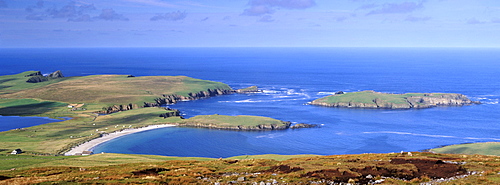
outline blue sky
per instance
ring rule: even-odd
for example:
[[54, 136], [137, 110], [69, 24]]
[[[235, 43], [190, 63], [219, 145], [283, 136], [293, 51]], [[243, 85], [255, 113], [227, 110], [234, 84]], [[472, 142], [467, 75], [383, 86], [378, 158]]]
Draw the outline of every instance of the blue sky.
[[496, 0], [219, 0], [215, 1], [203, 0], [77, 0], [73, 1], [63, 0], [0, 0], [0, 47], [227, 47], [386, 47], [500, 47], [500, 1]]

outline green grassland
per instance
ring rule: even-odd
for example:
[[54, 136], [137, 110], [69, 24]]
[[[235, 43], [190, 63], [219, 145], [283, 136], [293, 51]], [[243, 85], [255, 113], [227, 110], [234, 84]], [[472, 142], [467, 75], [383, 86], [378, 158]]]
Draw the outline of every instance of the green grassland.
[[22, 73], [18, 75], [4, 76], [0, 78], [0, 86], [7, 87], [1, 89], [0, 98], [32, 98], [51, 101], [71, 103], [96, 103], [104, 105], [127, 104], [131, 103], [141, 105], [145, 102], [154, 102], [154, 99], [166, 95], [175, 94], [183, 96], [189, 96], [189, 93], [195, 93], [209, 89], [217, 89], [232, 90], [229, 86], [222, 83], [196, 79], [183, 76], [159, 76], [129, 77], [126, 75], [96, 75], [80, 77], [62, 78], [58, 80], [36, 83], [25, 83], [28, 78], [23, 76], [27, 73]]
[[440, 148], [432, 149], [431, 151], [439, 153], [443, 153], [462, 154], [472, 154], [491, 155], [495, 155], [500, 156], [500, 142], [488, 142], [486, 143], [476, 143], [464, 144], [445, 146]]
[[270, 125], [274, 124], [279, 125], [283, 124], [282, 121], [275, 119], [267, 117], [255, 116], [251, 116], [241, 115], [237, 116], [217, 115], [198, 115], [200, 116], [195, 116], [191, 118], [181, 121], [181, 123], [186, 122], [192, 123], [209, 124], [215, 124], [221, 126], [249, 126], [266, 125]]
[[[338, 94], [324, 97], [316, 100], [315, 101], [334, 104], [332, 103], [353, 102], [360, 103], [371, 104], [375, 105], [375, 102], [372, 100], [379, 99], [384, 102], [392, 103], [397, 104], [407, 104], [406, 98], [414, 96], [425, 96], [425, 93], [414, 93], [396, 94], [380, 93], [372, 91], [363, 91], [359, 92], [354, 92], [342, 94]], [[439, 96], [445, 93], [432, 93], [433, 96]]]
[[0, 149], [9, 150], [20, 148], [27, 153], [58, 154], [70, 149], [71, 147], [95, 138], [100, 137], [100, 134], [109, 133], [129, 128], [138, 128], [150, 125], [164, 124], [169, 123], [175, 123], [181, 119], [178, 117], [163, 118], [158, 116], [168, 111], [162, 108], [149, 107], [151, 108], [134, 109], [107, 115], [98, 116], [94, 114], [84, 114], [72, 115], [73, 119], [45, 124], [26, 128], [0, 132]]
[[74, 79], [72, 77], [55, 79], [41, 83], [29, 83], [25, 82], [31, 77], [27, 77], [25, 76], [34, 73], [38, 72], [36, 71], [27, 71], [22, 73], [11, 75], [0, 76], [0, 95], [9, 93], [16, 92], [23, 90], [32, 89], [45, 86], [50, 84], [57, 83], [62, 81]]

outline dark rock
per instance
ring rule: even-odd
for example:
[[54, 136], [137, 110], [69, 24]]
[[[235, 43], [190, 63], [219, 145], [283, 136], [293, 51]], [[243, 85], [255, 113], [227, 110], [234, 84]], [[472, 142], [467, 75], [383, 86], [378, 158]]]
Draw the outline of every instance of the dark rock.
[[54, 72], [46, 76], [49, 78], [63, 78], [64, 76], [60, 70], [58, 70]]
[[315, 124], [297, 123], [299, 124], [296, 124], [290, 127], [291, 129], [306, 128], [314, 128], [319, 126]]
[[46, 81], [50, 80], [46, 77], [44, 76], [33, 76], [26, 81], [26, 82], [31, 83], [37, 83]]
[[127, 78], [136, 77], [133, 75], [128, 75]]
[[164, 108], [168, 111], [169, 111], [171, 112], [167, 112], [160, 115], [159, 117], [167, 118], [169, 117], [173, 117], [180, 116], [180, 111], [176, 109], [166, 108]]
[[251, 93], [260, 92], [257, 86], [250, 86], [252, 87], [242, 88], [244, 89], [239, 89], [234, 92], [238, 93]]
[[344, 94], [344, 92], [343, 91], [339, 91], [334, 94]]
[[104, 107], [102, 111], [98, 111], [97, 113], [102, 114], [108, 114], [116, 112], [129, 110], [133, 109], [137, 109], [140, 107], [136, 104], [127, 104], [125, 105], [115, 105], [108, 107]]

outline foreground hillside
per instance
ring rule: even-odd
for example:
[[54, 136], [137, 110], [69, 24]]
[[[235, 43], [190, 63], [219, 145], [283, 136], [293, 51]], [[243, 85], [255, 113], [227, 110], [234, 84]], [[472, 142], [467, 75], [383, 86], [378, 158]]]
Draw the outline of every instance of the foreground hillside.
[[[373, 154], [299, 157], [301, 156], [242, 156], [225, 159], [194, 158], [183, 160], [158, 156], [121, 155], [113, 154], [100, 154], [84, 157], [68, 157], [64, 160], [49, 162], [45, 165], [41, 164], [33, 164], [36, 168], [13, 169], [0, 171], [0, 184], [62, 184], [71, 183], [88, 184], [119, 183], [142, 184], [146, 183], [159, 184], [267, 184], [315, 184], [352, 183], [365, 184], [370, 183], [393, 184], [417, 184], [427, 182], [434, 184], [442, 183], [455, 184], [500, 184], [500, 156], [465, 155], [421, 153], [406, 154], [394, 153], [396, 154]], [[16, 156], [18, 159], [1, 156], [0, 164], [6, 165], [10, 163], [33, 160], [31, 156]], [[139, 160], [145, 162], [124, 164], [120, 162], [126, 158]], [[111, 163], [113, 161], [115, 165], [102, 165]], [[267, 159], [263, 158], [274, 158], [282, 160]], [[101, 165], [89, 166], [96, 163]]]

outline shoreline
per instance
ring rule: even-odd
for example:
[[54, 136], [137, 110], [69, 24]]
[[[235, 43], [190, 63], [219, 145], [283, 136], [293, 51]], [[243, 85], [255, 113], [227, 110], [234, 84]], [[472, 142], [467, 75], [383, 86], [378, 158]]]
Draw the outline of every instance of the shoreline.
[[79, 145], [73, 148], [69, 151], [63, 154], [67, 156], [75, 155], [77, 153], [81, 153], [84, 151], [93, 151], [94, 148], [99, 145], [108, 141], [127, 135], [140, 132], [156, 129], [160, 128], [173, 127], [177, 125], [169, 124], [164, 124], [160, 125], [150, 125], [145, 127], [137, 128], [127, 129], [117, 132], [109, 133], [98, 138], [89, 141]]

